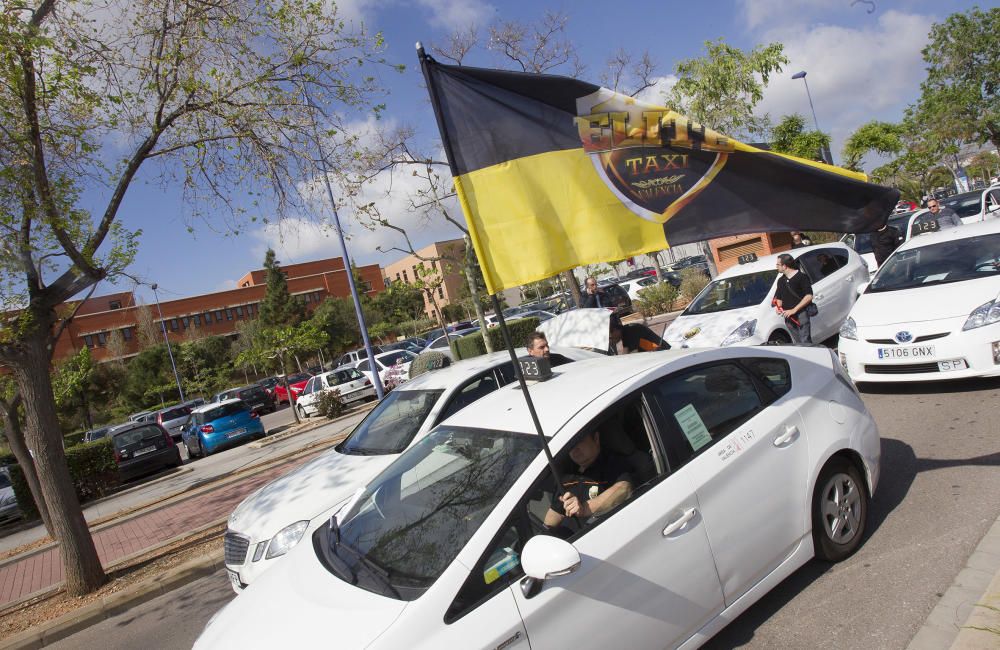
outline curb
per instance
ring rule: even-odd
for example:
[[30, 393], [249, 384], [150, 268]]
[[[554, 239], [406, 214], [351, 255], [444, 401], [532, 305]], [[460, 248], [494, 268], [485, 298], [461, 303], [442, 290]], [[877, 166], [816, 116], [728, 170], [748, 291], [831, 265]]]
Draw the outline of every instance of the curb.
[[[1000, 608], [1000, 517], [998, 517], [977, 546], [962, 569], [928, 616], [923, 625], [907, 646], [907, 650], [937, 650], [943, 648], [954, 650], [965, 650], [994, 649], [1000, 647], [1000, 609], [989, 608]], [[975, 627], [993, 627], [997, 632], [981, 631]]]
[[281, 441], [313, 430], [365, 412], [374, 408], [378, 402], [372, 402], [350, 410], [337, 418], [324, 421], [316, 420], [310, 420], [300, 423], [299, 427], [281, 432], [250, 443], [246, 446], [256, 449], [266, 447]]
[[0, 650], [25, 650], [43, 647], [68, 637], [103, 620], [125, 612], [138, 605], [153, 599], [223, 568], [224, 562], [221, 554], [212, 553], [197, 557], [155, 577], [49, 621], [0, 642]]

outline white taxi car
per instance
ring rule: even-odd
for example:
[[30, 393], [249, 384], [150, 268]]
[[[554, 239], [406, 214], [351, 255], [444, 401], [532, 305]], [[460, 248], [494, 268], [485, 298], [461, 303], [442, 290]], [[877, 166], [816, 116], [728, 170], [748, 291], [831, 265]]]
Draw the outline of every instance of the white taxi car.
[[1000, 220], [992, 220], [923, 235], [904, 244], [889, 258], [858, 300], [840, 331], [839, 353], [845, 366], [855, 382], [924, 381], [967, 377], [1000, 375]]
[[[740, 345], [756, 345], [768, 342], [792, 342], [786, 323], [772, 305], [778, 275], [775, 267], [778, 254], [759, 258], [750, 255], [751, 261], [727, 269], [708, 285], [668, 327], [663, 337], [674, 348]], [[868, 281], [869, 274], [865, 263], [855, 251], [843, 243], [837, 242], [787, 251], [800, 262], [800, 270], [810, 278], [814, 293], [813, 300], [820, 312], [811, 321], [812, 340], [818, 343], [836, 334], [857, 298], [857, 290]]]
[[818, 347], [776, 348], [757, 347], [654, 352], [583, 361], [554, 369], [554, 377], [529, 387], [541, 425], [567, 487], [585, 478], [574, 475], [579, 442], [598, 437], [603, 467], [618, 466], [613, 480], [627, 484], [617, 505], [593, 516], [550, 521], [546, 516], [558, 493], [519, 387], [504, 387], [451, 417], [400, 456], [284, 560], [281, 570], [268, 572], [213, 617], [195, 645], [196, 649], [302, 647], [335, 643], [336, 647], [381, 649], [502, 648], [696, 648], [814, 556], [831, 562], [850, 556], [863, 540], [869, 501], [879, 479], [880, 441], [875, 423], [832, 351]]
[[[274, 564], [309, 532], [327, 520], [355, 490], [373, 477], [440, 421], [514, 379], [509, 354], [505, 352], [468, 359], [419, 376], [387, 394], [343, 442], [292, 472], [264, 486], [243, 500], [229, 517], [224, 542], [225, 563], [232, 586], [238, 593]], [[553, 348], [551, 354], [554, 365], [602, 355], [585, 350]]]
[[337, 392], [345, 405], [350, 405], [363, 400], [371, 400], [376, 398], [376, 393], [371, 380], [355, 369], [342, 367], [337, 369], [319, 374], [311, 378], [302, 389], [295, 403], [295, 407], [298, 412], [300, 418], [307, 418], [317, 413], [319, 399], [322, 394], [331, 391]]

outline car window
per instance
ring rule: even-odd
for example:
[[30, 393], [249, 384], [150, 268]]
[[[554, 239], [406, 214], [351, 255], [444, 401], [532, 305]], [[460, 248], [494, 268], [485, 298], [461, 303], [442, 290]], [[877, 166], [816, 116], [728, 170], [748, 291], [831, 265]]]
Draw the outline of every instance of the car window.
[[[338, 515], [336, 535], [328, 531], [321, 552], [328, 570], [367, 590], [399, 600], [411, 601], [424, 594], [449, 565], [541, 449], [538, 435], [479, 429], [457, 429], [439, 427], [410, 449], [372, 481], [348, 511]], [[347, 565], [349, 572], [337, 571], [338, 565]], [[372, 575], [372, 567], [379, 567], [377, 575]]]
[[11, 487], [11, 483], [10, 479], [6, 473], [0, 472], [0, 489]]
[[216, 420], [225, 417], [231, 416], [245, 411], [247, 406], [241, 401], [236, 401], [227, 403], [200, 413], [199, 414], [198, 423], [202, 424]]
[[982, 209], [982, 196], [980, 192], [963, 194], [940, 201], [942, 207], [951, 208], [960, 218], [978, 215]]
[[777, 278], [777, 273], [773, 270], [768, 270], [748, 274], [718, 279], [709, 284], [685, 310], [684, 314], [705, 314], [752, 306], [761, 304], [769, 294]]
[[893, 291], [931, 285], [960, 282], [1000, 274], [1000, 233], [978, 236], [946, 241], [894, 253], [878, 271], [867, 292]]
[[299, 373], [293, 375], [288, 378], [289, 385], [305, 381], [309, 379], [311, 375], [307, 373]]
[[359, 371], [355, 369], [347, 369], [339, 371], [327, 375], [327, 383], [332, 386], [339, 385], [360, 379], [364, 379]]
[[746, 422], [763, 409], [764, 405], [750, 376], [735, 364], [726, 363], [681, 371], [650, 385], [650, 394], [659, 409], [660, 420], [664, 425], [662, 433], [668, 460], [672, 469], [680, 467]]
[[355, 429], [349, 437], [337, 448], [340, 453], [366, 455], [399, 454], [410, 444], [439, 398], [443, 390], [403, 390], [397, 389], [388, 393], [384, 398]]
[[237, 392], [237, 396], [241, 399], [245, 400], [254, 399], [260, 400], [265, 398], [266, 394], [262, 388], [258, 386], [254, 386]]
[[816, 250], [812, 250], [798, 257], [800, 267], [812, 281], [816, 282], [834, 273], [847, 263], [847, 256], [841, 249], [824, 248]]
[[791, 389], [792, 383], [790, 368], [788, 363], [785, 359], [765, 358], [749, 358], [743, 360], [744, 365], [750, 369], [774, 394], [776, 398], [785, 394]]
[[317, 378], [313, 376], [306, 384], [301, 391], [301, 395], [307, 395], [312, 393], [316, 388]]
[[442, 336], [436, 340], [431, 346], [432, 349], [438, 349], [448, 347], [449, 343], [448, 338]]
[[492, 370], [481, 374], [469, 381], [453, 395], [448, 403], [444, 408], [439, 418], [442, 421], [466, 406], [499, 388], [496, 378]]
[[162, 412], [161, 419], [163, 421], [175, 420], [186, 416], [190, 414], [191, 410], [189, 407], [179, 407]]
[[[568, 517], [556, 526], [546, 527], [546, 517], [557, 496], [554, 492], [555, 484], [547, 468], [520, 502], [470, 574], [445, 616], [446, 623], [454, 621], [523, 576], [519, 558], [525, 542], [536, 534], [554, 535], [573, 541], [599, 525], [614, 518], [615, 513], [665, 476], [665, 463], [661, 457], [650, 420], [646, 417], [641, 396], [636, 395], [620, 401], [613, 409], [599, 418], [571, 443], [556, 455], [555, 462], [560, 469], [564, 483], [568, 486], [579, 484], [581, 477], [573, 475], [575, 467], [569, 457], [570, 450], [585, 437], [599, 431], [601, 455], [611, 456], [613, 463], [623, 469], [626, 478], [631, 484], [631, 494], [608, 511], [584, 520]], [[570, 492], [579, 488], [566, 487]]]
[[144, 426], [113, 435], [113, 443], [118, 450], [126, 449], [127, 447], [156, 441], [164, 438], [163, 430], [156, 426]]
[[383, 366], [386, 367], [391, 366], [397, 363], [407, 363], [411, 361], [413, 357], [409, 352], [402, 350], [392, 352], [388, 353], [376, 360]]
[[370, 365], [368, 360], [367, 359], [363, 361], [357, 366], [358, 370], [362, 372], [366, 372], [370, 370]]

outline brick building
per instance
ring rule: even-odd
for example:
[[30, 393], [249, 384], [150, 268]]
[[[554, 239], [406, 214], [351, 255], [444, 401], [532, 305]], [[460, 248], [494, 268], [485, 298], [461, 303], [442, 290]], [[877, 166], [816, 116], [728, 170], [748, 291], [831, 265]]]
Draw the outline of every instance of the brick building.
[[[237, 288], [208, 294], [161, 301], [160, 306], [170, 342], [179, 342], [189, 335], [216, 335], [235, 336], [240, 321], [257, 317], [266, 286], [266, 271], [259, 269], [248, 273], [238, 280]], [[157, 329], [161, 327], [155, 305], [138, 305], [132, 292], [121, 292], [87, 299], [56, 344], [55, 359], [71, 355], [84, 347], [89, 347], [96, 361], [106, 361], [113, 358], [107, 347], [112, 331], [119, 331], [125, 344], [122, 358], [138, 354], [138, 335], [139, 309], [150, 309]], [[348, 297], [349, 281], [340, 257], [284, 266], [290, 293], [302, 300], [309, 311], [328, 297]], [[358, 290], [371, 295], [384, 289], [381, 269], [377, 264], [356, 267], [363, 283]]]
[[[409, 255], [385, 267], [385, 277], [387, 282], [400, 281], [407, 284], [415, 284], [420, 278], [429, 283], [434, 283], [441, 279], [439, 286], [434, 291], [437, 305], [439, 309], [458, 299], [459, 293], [464, 281], [463, 269], [458, 264], [445, 261], [422, 261], [421, 258], [432, 259], [443, 257], [458, 262], [464, 259], [465, 247], [463, 238], [448, 241], [436, 242], [417, 251], [415, 255]], [[436, 320], [436, 316], [430, 298], [425, 290], [424, 295], [424, 312], [427, 317]]]

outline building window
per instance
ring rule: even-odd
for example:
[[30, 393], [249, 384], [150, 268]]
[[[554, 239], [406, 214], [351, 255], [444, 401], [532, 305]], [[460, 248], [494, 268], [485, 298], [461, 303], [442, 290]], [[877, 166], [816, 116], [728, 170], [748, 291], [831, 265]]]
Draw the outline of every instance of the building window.
[[177, 331], [179, 327], [178, 319], [176, 318], [172, 318], [169, 322], [169, 327], [171, 331]]
[[243, 307], [238, 305], [235, 309], [237, 319], [242, 319], [244, 316], [243, 311]]
[[121, 302], [119, 301], [110, 301], [109, 306], [110, 310], [116, 310], [121, 308]]
[[100, 332], [97, 334], [97, 338], [98, 346], [102, 347], [106, 345], [107, 339], [107, 332]]
[[223, 312], [222, 310], [219, 310], [215, 311], [215, 320], [220, 323], [223, 322], [224, 318]]
[[255, 304], [251, 303], [247, 305], [246, 306], [246, 310], [247, 318], [253, 317], [254, 313]]
[[308, 303], [312, 302], [312, 295], [308, 293], [307, 292], [304, 296], [304, 303]]
[[400, 273], [397, 272], [395, 275], [395, 278], [397, 281], [400, 280]]
[[193, 320], [194, 326], [200, 328], [201, 326], [201, 314], [195, 314], [193, 318]]
[[189, 318], [187, 317], [183, 317], [181, 321], [183, 330], [184, 329], [188, 329], [190, 327]]
[[83, 337], [86, 347], [90, 348], [94, 348], [94, 344], [93, 337], [90, 335], [86, 335]]
[[133, 329], [130, 327], [126, 327], [121, 330], [123, 339], [127, 341], [131, 340], [133, 336]]
[[361, 284], [361, 291], [364, 293], [370, 292], [372, 290], [372, 286], [371, 282], [366, 281], [362, 281]]
[[409, 281], [407, 276], [407, 272], [405, 270], [402, 272], [403, 276], [403, 282], [409, 284]]
[[439, 286], [438, 289], [438, 295], [439, 299], [444, 299], [444, 297], [443, 286]]
[[206, 312], [204, 315], [204, 321], [206, 326], [209, 326], [212, 322], [212, 316], [210, 312]]
[[225, 311], [226, 316], [226, 320], [230, 321], [233, 320], [233, 314], [232, 310], [227, 308]]

